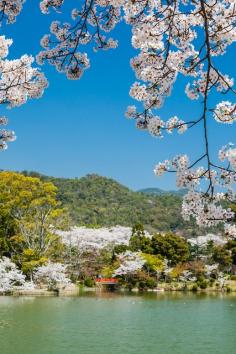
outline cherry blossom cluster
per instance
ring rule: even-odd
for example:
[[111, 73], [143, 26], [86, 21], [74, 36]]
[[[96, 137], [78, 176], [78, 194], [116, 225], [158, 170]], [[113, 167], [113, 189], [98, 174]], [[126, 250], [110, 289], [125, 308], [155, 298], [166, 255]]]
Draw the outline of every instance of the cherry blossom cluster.
[[66, 272], [66, 266], [60, 263], [53, 263], [49, 262], [49, 263], [43, 266], [37, 268], [35, 272], [34, 273], [34, 278], [36, 285], [37, 283], [42, 284], [40, 283], [45, 284], [51, 289], [55, 289], [54, 288], [59, 286], [62, 285], [64, 286], [70, 283], [70, 279], [67, 277]]
[[215, 263], [216, 264], [205, 264], [205, 273], [207, 277], [209, 277], [213, 274], [216, 274], [218, 272], [219, 264]]
[[176, 174], [176, 178], [177, 177], [176, 181], [178, 189], [179, 188], [186, 188], [193, 189], [198, 183], [199, 185], [199, 179], [204, 176], [204, 169], [203, 167], [199, 167], [196, 169], [190, 168], [189, 164], [189, 160], [187, 155], [179, 155], [181, 156], [177, 156], [172, 160], [166, 160], [163, 162], [157, 163], [159, 164], [155, 166], [154, 172], [157, 176], [161, 176], [163, 173], [172, 171], [177, 173]]
[[14, 290], [20, 289], [24, 287], [26, 282], [25, 277], [22, 273], [12, 261], [8, 258], [7, 257], [3, 257], [0, 261], [0, 292], [8, 292]]
[[[7, 142], [11, 142], [15, 140], [16, 138], [14, 131], [10, 131], [5, 129], [0, 129], [0, 150], [4, 150], [7, 149]], [[8, 121], [6, 117], [5, 116], [1, 116], [3, 117], [0, 117], [0, 127], [1, 125], [3, 126], [7, 125]]]
[[234, 224], [225, 224], [225, 232], [226, 236], [230, 237], [231, 238], [236, 238], [236, 225]]
[[42, 12], [42, 13], [47, 14], [49, 13], [50, 8], [58, 9], [59, 8], [63, 5], [64, 1], [65, 0], [44, 0], [40, 2], [40, 8]]
[[[110, 247], [114, 247], [116, 245], [128, 245], [130, 239], [132, 235], [132, 228], [128, 227], [120, 226], [115, 226], [107, 229], [106, 227], [98, 228], [74, 227], [67, 231], [62, 231], [58, 230], [57, 233], [62, 239], [63, 243], [70, 247], [75, 247], [81, 250], [97, 250]], [[150, 236], [146, 231], [145, 234], [148, 238]]]
[[233, 218], [234, 214], [230, 208], [223, 208], [220, 202], [225, 199], [224, 193], [217, 193], [210, 198], [199, 192], [189, 191], [184, 197], [182, 209], [182, 214], [185, 220], [189, 220], [191, 216], [195, 218], [198, 225], [205, 227], [215, 226], [222, 222], [226, 222]]
[[233, 148], [234, 145], [231, 143], [228, 144], [228, 145], [221, 147], [223, 148], [219, 150], [219, 159], [222, 161], [228, 160], [228, 161], [230, 165], [233, 170], [236, 170], [236, 148]]
[[216, 121], [220, 123], [231, 124], [235, 122], [236, 120], [236, 105], [228, 101], [223, 101], [219, 103], [214, 110], [214, 117]]
[[228, 77], [228, 75], [224, 75], [219, 72], [214, 68], [210, 68], [209, 73], [200, 70], [198, 73], [198, 79], [196, 79], [190, 84], [189, 82], [186, 86], [185, 92], [188, 97], [192, 100], [198, 99], [200, 95], [204, 97], [206, 89], [206, 81], [208, 81], [208, 85], [214, 87], [215, 87], [218, 92], [226, 93], [233, 85], [234, 84], [234, 80], [233, 79]]
[[[208, 103], [211, 92], [216, 92], [224, 94], [236, 92], [233, 88], [234, 80], [220, 71], [214, 60], [215, 56], [224, 55], [228, 46], [236, 41], [236, 7], [235, 1], [227, 1], [201, 0], [197, 2], [190, 1], [150, 2], [135, 2], [135, 9], [130, 9], [129, 14], [126, 19], [132, 27], [132, 45], [141, 52], [130, 62], [138, 80], [131, 86], [130, 95], [136, 100], [143, 103], [143, 111], [138, 112], [135, 106], [129, 106], [126, 116], [136, 120], [136, 126], [140, 129], [146, 129], [154, 136], [163, 137], [163, 130], [170, 132], [176, 128], [182, 132], [201, 123], [205, 142], [202, 155], [190, 165], [186, 154], [171, 161], [167, 160], [158, 164], [155, 168], [155, 174], [159, 176], [168, 171], [177, 173], [177, 186], [181, 188], [189, 188], [189, 193], [184, 197], [183, 208], [183, 216], [187, 219], [192, 216], [196, 218], [198, 224], [202, 226], [211, 226], [223, 222], [225, 226], [225, 233], [233, 232], [234, 228], [228, 223], [234, 214], [228, 209], [223, 208], [221, 202], [226, 200], [232, 202], [235, 198], [234, 188], [235, 180], [236, 150], [232, 148], [220, 153], [225, 158], [220, 158], [221, 161], [228, 160], [229, 166], [215, 164], [210, 155], [208, 133], [208, 119], [212, 114], [217, 122], [226, 123], [232, 123], [236, 120], [235, 110], [235, 104], [228, 101], [219, 102], [213, 110]], [[189, 99], [201, 100], [203, 109], [202, 115], [185, 122], [174, 117], [167, 122], [154, 112], [163, 105], [167, 96], [171, 94], [173, 86], [180, 74], [186, 76], [189, 80], [184, 91]], [[224, 189], [223, 193], [218, 192], [219, 186]], [[203, 165], [198, 167], [199, 161]]]
[[[186, 188], [190, 191], [183, 197], [182, 215], [185, 220], [189, 221], [191, 217], [195, 218], [198, 225], [202, 227], [208, 227], [215, 226], [221, 223], [225, 223], [225, 233], [230, 236], [231, 231], [231, 237], [235, 235], [235, 228], [228, 222], [234, 218], [234, 214], [230, 208], [226, 208], [222, 206], [222, 201], [228, 201], [233, 202], [236, 198], [234, 190], [232, 186], [236, 183], [236, 173], [228, 168], [223, 168], [215, 165], [215, 169], [209, 169], [202, 166], [194, 168], [195, 164], [190, 165], [188, 157], [185, 155], [180, 155], [171, 160], [167, 160], [159, 164], [155, 167], [154, 171], [157, 176], [160, 176], [166, 172], [176, 172], [176, 183], [178, 188]], [[227, 159], [234, 170], [236, 166], [236, 149], [232, 149], [231, 145], [227, 145], [220, 150], [219, 156], [222, 161]], [[207, 191], [203, 192], [201, 189], [201, 182], [203, 179], [207, 185], [210, 180]], [[221, 186], [228, 191], [224, 192], [213, 192], [215, 188], [216, 190]], [[197, 162], [203, 160], [205, 156], [203, 155]]]
[[194, 276], [192, 271], [190, 270], [184, 270], [179, 277], [179, 280], [183, 282], [195, 282], [197, 280], [196, 276]]
[[219, 235], [211, 234], [206, 234], [208, 235], [193, 237], [195, 238], [189, 238], [188, 241], [192, 246], [196, 246], [200, 249], [202, 249], [206, 248], [209, 243], [210, 242], [211, 242], [215, 245], [224, 245], [227, 241], [227, 239]]
[[[90, 64], [87, 54], [78, 50], [83, 45], [93, 43], [95, 50], [103, 49], [104, 50], [117, 47], [117, 42], [111, 38], [106, 38], [105, 33], [110, 32], [115, 26], [120, 19], [120, 8], [112, 5], [113, 2], [108, 0], [85, 0], [81, 9], [73, 9], [71, 14], [72, 20], [72, 24], [56, 21], [52, 22], [50, 30], [51, 34], [43, 37], [40, 44], [46, 49], [40, 52], [37, 57], [38, 64], [42, 64], [46, 61], [55, 66], [59, 72], [65, 72], [68, 78], [74, 80], [80, 78], [85, 70], [89, 68]], [[48, 13], [49, 7], [61, 7], [63, 0], [45, 0], [41, 2], [41, 9], [43, 13]]]
[[140, 252], [135, 252], [127, 251], [119, 255], [120, 264], [119, 268], [115, 270], [113, 276], [119, 276], [131, 274], [135, 274], [138, 271], [142, 269], [142, 268], [145, 263], [145, 261]]
[[66, 266], [60, 263], [52, 263], [50, 262], [46, 265], [37, 268], [34, 273], [33, 277], [35, 283], [27, 281], [25, 276], [10, 259], [6, 257], [2, 257], [0, 260], [0, 292], [4, 293], [9, 292], [16, 290], [31, 290], [35, 288], [35, 285], [46, 284], [50, 289], [54, 289], [56, 287], [69, 285], [70, 281], [66, 274]]
[[[46, 79], [44, 75], [37, 68], [33, 68], [32, 65], [34, 61], [33, 57], [27, 55], [23, 55], [20, 59], [10, 60], [3, 58], [8, 52], [8, 47], [1, 56], [0, 61], [0, 104], [6, 104], [10, 107], [19, 106], [27, 102], [28, 98], [38, 98], [42, 95], [44, 90], [48, 84]], [[0, 45], [9, 45], [9, 41], [4, 38], [6, 37], [0, 37]]]
[[[170, 93], [179, 73], [194, 79], [186, 85], [186, 93], [190, 99], [198, 99], [200, 94], [204, 97], [206, 92], [213, 88], [220, 92], [226, 92], [232, 88], [234, 82], [227, 75], [223, 75], [211, 62], [207, 69], [209, 56], [214, 56], [224, 54], [223, 48], [235, 41], [235, 6], [234, 1], [224, 1], [218, 2], [202, 0], [198, 2], [186, 1], [155, 2], [151, 1], [135, 3], [135, 9], [130, 6], [127, 22], [131, 24], [133, 29], [132, 43], [134, 47], [140, 50], [140, 54], [131, 61], [131, 65], [135, 71], [137, 78], [143, 82], [135, 82], [130, 91], [131, 96], [138, 101], [143, 101], [145, 109], [160, 108], [166, 98]], [[201, 45], [197, 46], [195, 41], [202, 33], [206, 40]]]
[[0, 22], [2, 22], [4, 20], [8, 21], [6, 22], [9, 23], [14, 23], [17, 17], [21, 11], [25, 0], [0, 0]]
[[[33, 57], [24, 55], [19, 59], [11, 60], [6, 59], [9, 53], [9, 47], [12, 43], [12, 40], [4, 38], [6, 36], [0, 36], [0, 104], [5, 104], [10, 108], [24, 104], [30, 98], [39, 98], [48, 84], [44, 75], [37, 68], [33, 68], [32, 65], [34, 61]], [[3, 150], [7, 148], [7, 142], [15, 141], [15, 132], [4, 129], [0, 129], [0, 149]], [[7, 118], [3, 115], [0, 119], [0, 125], [7, 125]]]
[[129, 106], [126, 112], [126, 117], [130, 119], [136, 119], [136, 124], [137, 128], [142, 129], [147, 129], [150, 134], [155, 137], [163, 138], [163, 132], [165, 131], [170, 134], [172, 134], [173, 130], [177, 130], [178, 133], [181, 134], [185, 132], [188, 128], [188, 124], [187, 124], [176, 116], [172, 117], [165, 122], [158, 116], [153, 116], [151, 112], [146, 110], [144, 114], [137, 113], [136, 108], [135, 106]]
[[[7, 57], [9, 53], [9, 46], [14, 42], [10, 39], [6, 39], [5, 36], [0, 36], [0, 104], [7, 104], [9, 108], [24, 104], [30, 98], [36, 98], [40, 97], [47, 86], [47, 81], [44, 75], [36, 68], [31, 67], [34, 61], [33, 56], [23, 55], [20, 59], [12, 60], [8, 60]], [[0, 0], [0, 25], [4, 23], [10, 24], [15, 22], [17, 17], [22, 10], [25, 0]], [[4, 129], [0, 130], [0, 150], [5, 150], [7, 147], [7, 142], [14, 141], [16, 137], [14, 132]], [[0, 117], [0, 125], [6, 125], [8, 120], [4, 117]]]

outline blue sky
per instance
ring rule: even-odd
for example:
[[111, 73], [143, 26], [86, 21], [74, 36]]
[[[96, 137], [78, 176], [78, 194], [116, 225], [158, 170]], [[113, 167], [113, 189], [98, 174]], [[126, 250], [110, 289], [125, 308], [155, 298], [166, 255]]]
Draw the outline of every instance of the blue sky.
[[[0, 168], [14, 170], [32, 170], [54, 176], [67, 177], [80, 177], [89, 173], [96, 173], [113, 178], [133, 189], [138, 189], [146, 187], [157, 187], [165, 189], [175, 189], [174, 176], [167, 176], [160, 179], [155, 177], [153, 173], [154, 165], [159, 161], [177, 154], [186, 152], [195, 157], [201, 155], [202, 143], [202, 130], [198, 128], [190, 131], [183, 135], [166, 136], [162, 141], [151, 137], [148, 133], [137, 130], [134, 121], [127, 120], [124, 115], [127, 106], [135, 103], [129, 96], [129, 88], [136, 78], [129, 64], [130, 59], [135, 53], [130, 44], [130, 28], [124, 25], [119, 25], [113, 36], [119, 40], [119, 48], [115, 50], [90, 54], [91, 68], [87, 70], [81, 80], [76, 82], [68, 81], [63, 75], [56, 72], [54, 67], [44, 66], [42, 68], [51, 84], [41, 99], [32, 101], [21, 107], [7, 112], [10, 122], [10, 128], [16, 131], [17, 138], [16, 142], [9, 144], [8, 150], [0, 154]], [[15, 40], [10, 52], [12, 59], [26, 53], [36, 55], [40, 49], [39, 41], [43, 34], [48, 33], [49, 24], [53, 18], [68, 19], [64, 14], [54, 14], [45, 17], [40, 12], [38, 7], [28, 0], [22, 13], [17, 20], [16, 24], [2, 28], [2, 33]], [[167, 99], [166, 104], [161, 110], [160, 115], [165, 118], [177, 114], [181, 118], [188, 120], [200, 116], [201, 108], [200, 103], [191, 102], [184, 95], [185, 80], [180, 78], [175, 86], [172, 97]], [[234, 126], [226, 127], [215, 123], [211, 118], [209, 122], [211, 148], [214, 155], [216, 148], [234, 140], [235, 134]], [[223, 67], [222, 71], [235, 76], [235, 48], [231, 47], [227, 58], [219, 61]], [[213, 107], [219, 97], [212, 99]]]

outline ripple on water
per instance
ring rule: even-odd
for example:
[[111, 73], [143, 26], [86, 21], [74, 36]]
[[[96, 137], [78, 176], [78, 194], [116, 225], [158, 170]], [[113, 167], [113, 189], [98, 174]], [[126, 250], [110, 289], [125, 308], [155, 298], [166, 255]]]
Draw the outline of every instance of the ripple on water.
[[131, 296], [111, 294], [103, 294], [99, 297], [94, 296], [73, 298], [0, 298], [0, 354], [231, 354], [236, 353], [236, 338], [235, 334], [236, 322], [236, 296], [229, 295], [214, 295], [208, 296], [176, 294], [156, 294], [140, 296], [136, 294]]

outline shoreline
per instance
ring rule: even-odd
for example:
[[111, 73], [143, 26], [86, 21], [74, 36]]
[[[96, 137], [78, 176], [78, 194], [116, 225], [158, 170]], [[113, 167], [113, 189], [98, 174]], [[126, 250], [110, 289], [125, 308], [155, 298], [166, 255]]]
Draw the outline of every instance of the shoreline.
[[227, 281], [223, 287], [216, 286], [208, 287], [204, 289], [198, 288], [193, 288], [194, 284], [190, 284], [184, 285], [181, 283], [165, 283], [159, 284], [158, 288], [148, 289], [142, 289], [136, 288], [128, 289], [124, 287], [119, 287], [112, 289], [105, 287], [89, 287], [74, 285], [70, 285], [69, 287], [58, 289], [53, 290], [49, 290], [45, 288], [41, 288], [28, 290], [15, 290], [5, 293], [1, 292], [0, 296], [10, 296], [17, 297], [24, 296], [47, 297], [73, 297], [79, 296], [84, 294], [95, 293], [121, 293], [132, 294], [136, 293], [140, 294], [155, 293], [201, 293], [206, 294], [217, 293], [222, 294], [231, 293], [236, 295], [236, 281]]

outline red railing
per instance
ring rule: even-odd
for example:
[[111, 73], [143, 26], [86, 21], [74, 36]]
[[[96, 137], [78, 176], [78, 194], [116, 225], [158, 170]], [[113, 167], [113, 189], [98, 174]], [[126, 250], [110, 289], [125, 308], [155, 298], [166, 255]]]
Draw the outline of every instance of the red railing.
[[118, 282], [118, 280], [114, 278], [96, 278], [96, 282], [99, 283], [105, 283], [103, 284], [107, 283], [114, 284]]

